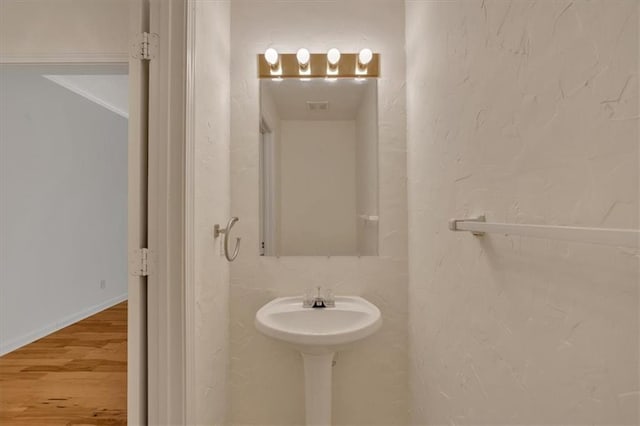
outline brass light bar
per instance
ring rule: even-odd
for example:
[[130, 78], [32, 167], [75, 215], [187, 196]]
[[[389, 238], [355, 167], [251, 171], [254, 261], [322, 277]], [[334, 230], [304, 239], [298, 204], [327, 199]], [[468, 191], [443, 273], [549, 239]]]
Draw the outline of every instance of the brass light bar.
[[279, 54], [279, 66], [274, 69], [266, 60], [263, 54], [257, 54], [258, 64], [258, 78], [355, 78], [380, 77], [380, 54], [374, 53], [370, 62], [362, 70], [358, 65], [358, 53], [342, 53], [337, 68], [337, 72], [333, 71], [329, 71], [329, 65], [326, 54], [311, 53], [308, 67], [302, 73], [295, 53]]

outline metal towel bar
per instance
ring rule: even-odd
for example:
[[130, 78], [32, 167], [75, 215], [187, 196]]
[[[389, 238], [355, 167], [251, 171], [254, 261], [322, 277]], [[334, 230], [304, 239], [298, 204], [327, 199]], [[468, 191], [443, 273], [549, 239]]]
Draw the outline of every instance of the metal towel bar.
[[486, 222], [485, 215], [477, 217], [462, 219], [450, 219], [449, 224], [450, 231], [468, 231], [477, 236], [481, 236], [487, 233], [498, 233], [506, 235], [516, 235], [537, 238], [544, 238], [589, 243], [623, 247], [629, 247], [636, 248], [640, 247], [640, 230], [632, 229], [592, 228], [585, 227], [515, 224]]

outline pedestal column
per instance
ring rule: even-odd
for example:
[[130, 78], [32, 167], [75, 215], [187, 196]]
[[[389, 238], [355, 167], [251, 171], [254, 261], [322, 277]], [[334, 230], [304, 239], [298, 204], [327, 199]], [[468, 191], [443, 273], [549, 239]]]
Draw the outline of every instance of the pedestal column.
[[332, 364], [335, 352], [324, 354], [310, 354], [302, 353], [304, 366], [305, 382], [305, 414], [307, 426], [331, 426], [332, 374]]

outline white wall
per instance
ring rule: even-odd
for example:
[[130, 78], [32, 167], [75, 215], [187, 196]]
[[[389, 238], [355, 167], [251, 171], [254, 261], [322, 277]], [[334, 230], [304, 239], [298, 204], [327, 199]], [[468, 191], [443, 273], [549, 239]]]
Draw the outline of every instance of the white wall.
[[357, 204], [356, 209], [358, 217], [357, 224], [357, 242], [359, 255], [368, 256], [377, 254], [378, 221], [364, 221], [359, 215], [372, 216], [377, 216], [378, 208], [378, 160], [377, 91], [377, 81], [371, 81], [366, 84], [366, 89], [356, 116], [356, 184]]
[[[0, 290], [0, 353], [29, 342], [100, 309], [127, 298], [127, 120], [116, 114], [40, 76], [42, 67], [21, 67], [2, 68], [0, 84]], [[106, 288], [100, 288], [103, 279]]]
[[282, 120], [280, 124], [280, 177], [279, 181], [280, 193], [280, 244], [278, 255], [303, 255], [310, 256], [335, 255], [352, 255], [357, 253], [356, 218], [356, 185], [355, 166], [356, 140], [355, 121], [330, 121]]
[[410, 284], [409, 291], [411, 424], [639, 424], [638, 362], [639, 326], [638, 251], [584, 244], [493, 235], [476, 238], [468, 234], [447, 231], [447, 219], [483, 213], [492, 221], [638, 229], [638, 1], [630, 0], [516, 2], [467, 0], [443, 2], [408, 1], [406, 10], [410, 255]]
[[[196, 378], [194, 423], [200, 425], [220, 425], [225, 423], [228, 401], [229, 315], [229, 264], [221, 255], [219, 241], [212, 238], [212, 230], [215, 223], [225, 226], [229, 217], [229, 95], [229, 27], [230, 21], [228, 1], [196, 1], [195, 6], [195, 98], [195, 201], [194, 206], [196, 243], [194, 253], [196, 261], [195, 318], [195, 372]], [[242, 225], [242, 221], [234, 227], [234, 234]]]
[[[378, 333], [349, 350], [338, 354], [333, 372], [333, 424], [368, 425], [404, 424], [407, 416], [407, 333], [406, 192], [405, 187], [406, 165], [404, 105], [405, 94], [404, 23], [404, 1], [354, 0], [334, 2], [308, 0], [295, 2], [234, 0], [231, 7], [231, 212], [242, 220], [236, 227], [238, 235], [243, 238], [243, 247], [236, 261], [231, 264], [231, 330], [230, 423], [294, 425], [304, 422], [304, 406], [302, 360], [296, 351], [258, 333], [254, 327], [254, 313], [265, 303], [277, 296], [303, 294], [305, 287], [316, 285], [331, 286], [337, 294], [361, 295], [380, 306], [384, 320], [383, 327]], [[270, 46], [285, 52], [293, 52], [303, 46], [314, 52], [325, 52], [334, 45], [345, 52], [356, 52], [367, 46], [382, 55], [382, 76], [379, 81], [380, 157], [380, 216], [379, 257], [262, 257], [258, 255], [259, 217], [259, 158], [258, 154], [259, 86], [256, 69], [256, 56]]]
[[27, 58], [38, 58], [45, 61], [51, 58], [61, 59], [82, 56], [88, 60], [92, 57], [108, 58], [119, 61], [127, 61], [129, 49], [129, 0], [0, 0], [0, 61], [17, 61]]

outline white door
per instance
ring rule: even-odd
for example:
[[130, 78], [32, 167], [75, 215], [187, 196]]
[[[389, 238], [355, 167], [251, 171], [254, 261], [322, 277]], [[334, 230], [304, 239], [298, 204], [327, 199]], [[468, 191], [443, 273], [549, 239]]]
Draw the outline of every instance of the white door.
[[148, 174], [148, 125], [149, 61], [141, 56], [142, 33], [149, 32], [149, 5], [147, 0], [131, 0], [130, 9], [130, 28], [131, 54], [129, 60], [129, 115], [128, 222], [129, 277], [128, 290], [129, 297], [128, 308], [128, 399], [127, 416], [129, 425], [146, 425], [148, 416], [147, 397], [147, 280], [148, 268], [144, 268], [142, 249], [148, 247], [147, 217], [148, 213], [147, 202]]

